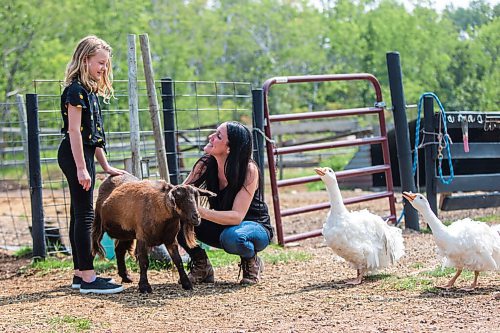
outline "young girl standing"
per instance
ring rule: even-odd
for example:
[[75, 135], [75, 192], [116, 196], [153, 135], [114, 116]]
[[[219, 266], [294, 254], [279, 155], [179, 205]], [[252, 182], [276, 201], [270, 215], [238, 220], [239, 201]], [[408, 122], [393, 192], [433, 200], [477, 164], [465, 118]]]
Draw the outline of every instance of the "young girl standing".
[[79, 289], [81, 293], [112, 294], [123, 290], [122, 286], [114, 283], [113, 279], [97, 277], [93, 265], [93, 257], [91, 253], [91, 227], [94, 219], [93, 198], [93, 191], [95, 183], [95, 156], [105, 172], [111, 175], [119, 175], [127, 172], [110, 166], [105, 155], [104, 148], [106, 143], [100, 107], [97, 95], [101, 95], [106, 103], [113, 96], [111, 58], [111, 47], [104, 41], [94, 36], [87, 36], [79, 42], [66, 69], [64, 84], [65, 88], [61, 97], [61, 110], [63, 122], [62, 132], [64, 136], [58, 151], [58, 163], [67, 180], [71, 198], [69, 236], [73, 254], [74, 274], [72, 288]]

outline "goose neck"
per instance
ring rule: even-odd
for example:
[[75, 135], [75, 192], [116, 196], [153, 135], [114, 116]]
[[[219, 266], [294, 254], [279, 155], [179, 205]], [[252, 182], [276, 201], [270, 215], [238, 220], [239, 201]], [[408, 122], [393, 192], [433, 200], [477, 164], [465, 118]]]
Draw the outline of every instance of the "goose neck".
[[327, 184], [327, 188], [331, 205], [332, 210], [333, 210], [337, 213], [342, 213], [347, 212], [347, 210], [343, 202], [342, 196], [338, 184], [336, 180], [331, 179]]
[[445, 233], [446, 227], [437, 217], [431, 209], [432, 208], [428, 207], [422, 213], [423, 216], [425, 220], [429, 225], [433, 232], [433, 234]]

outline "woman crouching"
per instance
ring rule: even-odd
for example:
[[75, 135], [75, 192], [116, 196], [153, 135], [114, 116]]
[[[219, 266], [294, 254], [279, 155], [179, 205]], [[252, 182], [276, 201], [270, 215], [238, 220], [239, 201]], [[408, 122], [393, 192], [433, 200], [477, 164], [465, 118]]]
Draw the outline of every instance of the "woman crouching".
[[[252, 136], [250, 130], [239, 122], [232, 121], [221, 124], [214, 133], [209, 136], [209, 142], [204, 148], [205, 155], [197, 161], [184, 183], [191, 184], [216, 193], [216, 197], [208, 198], [209, 208], [200, 207], [199, 212], [203, 221], [195, 229], [197, 239], [204, 243], [213, 247], [220, 248], [231, 254], [239, 255], [241, 259], [240, 267], [243, 271], [243, 278], [239, 284], [254, 284], [259, 282], [260, 274], [263, 270], [263, 261], [256, 255], [269, 245], [273, 235], [268, 209], [259, 188], [259, 170], [255, 162], [251, 159], [252, 149]], [[179, 243], [191, 257], [191, 264], [190, 271], [188, 276], [192, 283], [214, 282], [214, 271], [204, 249], [199, 246], [190, 249], [186, 244], [183, 236], [180, 232], [178, 239]]]

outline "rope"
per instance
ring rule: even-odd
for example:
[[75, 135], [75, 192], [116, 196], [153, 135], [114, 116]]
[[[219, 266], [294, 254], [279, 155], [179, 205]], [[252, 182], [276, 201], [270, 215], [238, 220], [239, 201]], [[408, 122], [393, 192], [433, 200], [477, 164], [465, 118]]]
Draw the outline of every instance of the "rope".
[[275, 144], [275, 140], [273, 140], [267, 137], [265, 133], [263, 131], [256, 127], [255, 128], [254, 126], [253, 131], [256, 132], [262, 136], [266, 141], [270, 143], [274, 146]]
[[[413, 153], [414, 155], [412, 169], [412, 175], [415, 176], [418, 166], [418, 149], [430, 144], [438, 144], [438, 172], [440, 177], [440, 181], [444, 184], [450, 184], [453, 180], [454, 176], [454, 172], [451, 157], [450, 145], [452, 142], [447, 130], [445, 109], [437, 96], [431, 92], [425, 92], [420, 96], [417, 107], [418, 110], [417, 115], [415, 131], [415, 143]], [[426, 143], [426, 144], [420, 142], [420, 132], [421, 112], [423, 100], [427, 96], [432, 97], [437, 103], [440, 109], [439, 115], [440, 113], [439, 133], [430, 133], [423, 131], [423, 134], [430, 134], [437, 135], [437, 142]], [[450, 173], [449, 177], [445, 178], [442, 171], [443, 150], [446, 150], [447, 154]], [[395, 226], [399, 226], [399, 225], [405, 215], [404, 206], [401, 214], [396, 223]], [[441, 131], [441, 126], [443, 127], [444, 131]]]
[[[413, 164], [412, 172], [415, 176], [418, 164], [418, 149], [420, 146], [420, 131], [421, 111], [424, 97], [429, 96], [435, 99], [440, 109], [440, 130], [437, 135], [438, 145], [438, 169], [440, 180], [443, 184], [449, 184], [453, 181], [454, 175], [453, 164], [452, 166], [450, 145], [452, 142], [447, 130], [445, 109], [437, 96], [431, 92], [426, 92], [421, 95], [419, 99], [415, 133], [415, 140]], [[447, 154], [450, 173], [449, 177], [445, 178], [442, 171], [443, 154], [443, 150], [446, 150]], [[441, 124], [443, 127], [443, 132], [441, 132]]]

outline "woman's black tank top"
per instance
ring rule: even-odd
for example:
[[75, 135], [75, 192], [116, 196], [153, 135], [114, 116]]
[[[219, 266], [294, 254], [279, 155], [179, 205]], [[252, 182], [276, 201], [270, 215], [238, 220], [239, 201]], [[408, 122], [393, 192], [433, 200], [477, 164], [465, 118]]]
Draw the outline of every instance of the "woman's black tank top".
[[[261, 224], [265, 228], [268, 233], [270, 241], [273, 237], [273, 229], [270, 222], [270, 218], [267, 205], [263, 200], [260, 190], [261, 189], [257, 189], [251, 202], [250, 206], [246, 215], [243, 221], [253, 221]], [[209, 203], [211, 208], [217, 210], [224, 210], [222, 204], [225, 196], [227, 193], [227, 187], [215, 193], [218, 195], [215, 197], [209, 198]]]

